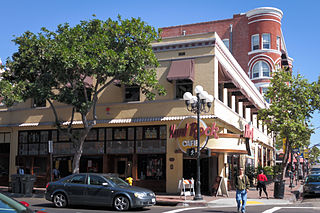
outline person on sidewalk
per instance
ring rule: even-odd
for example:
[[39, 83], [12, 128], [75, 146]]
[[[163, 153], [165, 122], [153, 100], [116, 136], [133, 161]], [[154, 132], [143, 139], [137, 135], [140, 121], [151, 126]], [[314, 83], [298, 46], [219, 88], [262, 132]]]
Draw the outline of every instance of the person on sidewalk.
[[263, 172], [263, 170], [261, 170], [259, 175], [257, 177], [257, 187], [259, 190], [259, 199], [261, 199], [262, 190], [263, 190], [267, 197], [267, 199], [269, 199], [268, 194], [266, 190], [266, 182], [268, 181], [266, 176]]
[[[245, 213], [245, 208], [247, 200], [247, 193], [250, 186], [249, 178], [245, 175], [244, 174], [244, 170], [245, 169], [241, 168], [239, 170], [239, 175], [235, 178], [235, 182], [236, 194], [237, 207], [238, 213]], [[241, 200], [242, 202], [242, 208], [241, 205]], [[240, 208], [241, 206], [241, 210]]]

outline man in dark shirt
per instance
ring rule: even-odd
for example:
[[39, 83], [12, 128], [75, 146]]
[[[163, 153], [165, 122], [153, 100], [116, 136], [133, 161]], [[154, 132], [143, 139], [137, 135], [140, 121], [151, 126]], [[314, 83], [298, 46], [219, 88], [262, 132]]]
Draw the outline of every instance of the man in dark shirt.
[[[244, 176], [244, 170], [245, 169], [241, 168], [239, 170], [239, 175], [235, 178], [235, 182], [236, 194], [237, 207], [238, 213], [245, 213], [245, 208], [247, 200], [247, 193], [250, 186], [250, 183], [248, 178], [245, 174]], [[241, 200], [242, 202], [242, 208], [241, 205]], [[241, 206], [241, 210], [240, 208]]]

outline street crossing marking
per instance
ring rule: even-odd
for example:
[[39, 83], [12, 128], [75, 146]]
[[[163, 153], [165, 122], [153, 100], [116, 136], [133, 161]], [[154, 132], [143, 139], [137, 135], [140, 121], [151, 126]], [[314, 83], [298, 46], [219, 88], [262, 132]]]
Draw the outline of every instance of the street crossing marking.
[[261, 213], [272, 213], [277, 211], [281, 209], [310, 209], [319, 210], [320, 208], [318, 207], [273, 207], [273, 208], [266, 210], [263, 212]]
[[191, 208], [186, 208], [173, 210], [165, 212], [162, 213], [178, 213], [179, 212], [192, 210], [197, 209], [206, 208], [208, 207], [195, 207]]

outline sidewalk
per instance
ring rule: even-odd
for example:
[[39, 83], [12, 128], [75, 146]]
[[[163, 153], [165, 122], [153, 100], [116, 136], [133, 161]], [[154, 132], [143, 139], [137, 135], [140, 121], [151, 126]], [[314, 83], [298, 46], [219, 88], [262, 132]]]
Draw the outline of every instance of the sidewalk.
[[[199, 206], [222, 207], [231, 207], [236, 206], [235, 196], [236, 192], [232, 190], [228, 191], [229, 197], [225, 196], [210, 196], [202, 195], [203, 199], [199, 201], [194, 201], [192, 196], [187, 196], [186, 201], [184, 197], [185, 196], [162, 194], [156, 194], [157, 205], [168, 206]], [[283, 199], [277, 199], [273, 198], [274, 194], [274, 184], [273, 182], [267, 185], [267, 191], [270, 199], [266, 199], [264, 192], [262, 192], [262, 199], [258, 199], [259, 197], [259, 192], [254, 188], [250, 188], [248, 192], [248, 198], [247, 205], [268, 205], [275, 204], [282, 205], [292, 203], [297, 201], [300, 197], [302, 190], [302, 185], [299, 180], [298, 185], [291, 189], [289, 186], [290, 181], [287, 177], [285, 180], [285, 191]], [[45, 188], [33, 188], [33, 194], [27, 196], [22, 194], [11, 193], [9, 188], [5, 186], [0, 186], [0, 192], [12, 197], [31, 197], [44, 198]]]
[[[157, 195], [157, 205], [178, 206], [199, 206], [222, 207], [231, 207], [236, 206], [235, 196], [236, 192], [233, 190], [228, 191], [229, 197], [225, 196], [210, 196], [202, 195], [203, 200], [199, 201], [194, 201], [192, 196], [188, 196], [185, 201], [184, 196], [174, 195]], [[250, 188], [248, 192], [248, 198], [247, 205], [268, 205], [275, 204], [282, 205], [291, 203], [295, 202], [300, 199], [302, 191], [302, 185], [299, 180], [298, 185], [291, 189], [289, 186], [290, 180], [287, 178], [285, 178], [285, 190], [283, 199], [274, 199], [274, 184], [273, 182], [267, 185], [267, 191], [270, 199], [266, 199], [264, 192], [262, 192], [262, 199], [259, 199], [259, 191], [256, 190], [256, 188]]]

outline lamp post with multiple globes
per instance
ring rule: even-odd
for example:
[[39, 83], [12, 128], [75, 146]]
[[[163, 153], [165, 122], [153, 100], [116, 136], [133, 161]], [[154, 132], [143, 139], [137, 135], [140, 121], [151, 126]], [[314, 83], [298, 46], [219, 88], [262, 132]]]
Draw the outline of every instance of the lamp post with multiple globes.
[[194, 96], [189, 92], [184, 93], [183, 98], [187, 107], [187, 110], [196, 114], [197, 116], [197, 171], [196, 190], [194, 200], [202, 200], [201, 190], [200, 173], [200, 142], [200, 112], [203, 112], [208, 113], [212, 105], [213, 100], [213, 96], [208, 94], [208, 92], [204, 91], [202, 86], [198, 85], [195, 88], [194, 92], [196, 93], [196, 96]]

